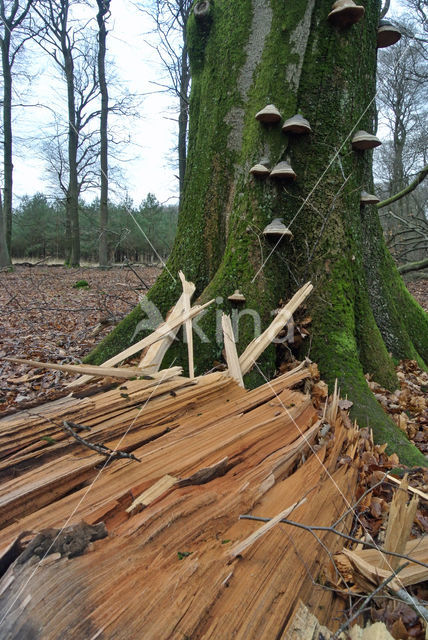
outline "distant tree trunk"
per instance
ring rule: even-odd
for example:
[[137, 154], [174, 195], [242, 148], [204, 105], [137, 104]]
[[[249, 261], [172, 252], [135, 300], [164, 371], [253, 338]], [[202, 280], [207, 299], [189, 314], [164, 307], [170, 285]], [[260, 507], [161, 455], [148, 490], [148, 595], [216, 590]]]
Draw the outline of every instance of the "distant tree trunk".
[[[292, 3], [261, 0], [216, 0], [197, 4], [211, 7], [211, 21], [191, 16], [188, 23], [188, 43], [192, 77], [186, 180], [176, 242], [165, 269], [147, 296], [165, 314], [180, 296], [179, 268], [196, 284], [200, 302], [216, 297], [218, 305], [231, 312], [227, 298], [238, 286], [246, 298], [246, 309], [259, 313], [264, 327], [272, 320], [272, 311], [310, 278], [316, 288], [304, 312], [312, 317], [310, 354], [331, 386], [337, 378], [340, 389], [354, 402], [353, 413], [363, 427], [373, 428], [377, 442], [388, 442], [389, 450], [396, 450], [405, 463], [425, 464], [424, 458], [384, 412], [367, 385], [365, 372], [392, 390], [398, 386], [392, 358], [414, 358], [422, 365], [428, 361], [428, 318], [407, 291], [385, 246], [376, 206], [360, 207], [360, 190], [373, 191], [371, 152], [351, 151], [350, 137], [355, 129], [373, 130], [376, 62], [376, 33], [381, 3], [364, 1], [365, 16], [358, 24], [343, 28], [334, 27], [327, 19], [332, 0], [313, 0]], [[93, 352], [89, 361], [100, 362], [142, 336], [133, 332], [143, 313], [138, 306]], [[216, 341], [216, 305], [199, 323], [210, 341], [195, 340], [195, 363], [198, 374], [208, 370], [220, 356], [222, 347]], [[275, 103], [285, 119], [299, 112], [311, 122], [312, 135], [283, 134], [280, 125], [263, 125], [253, 116], [268, 103]], [[285, 184], [253, 177], [248, 170], [265, 157], [270, 166], [287, 159], [298, 176], [294, 183]], [[245, 380], [250, 387], [274, 376], [276, 351], [272, 344]], [[263, 228], [275, 217], [282, 217], [293, 233], [274, 248], [263, 235]], [[241, 353], [254, 335], [252, 318], [247, 314], [240, 328], [238, 349]], [[165, 365], [178, 353], [167, 353]]]
[[12, 78], [10, 58], [10, 33], [6, 28], [2, 44], [3, 91], [3, 151], [4, 173], [3, 202], [3, 211], [6, 227], [6, 238], [7, 246], [10, 252], [11, 248], [12, 226], [12, 203], [13, 181], [12, 142]]
[[72, 56], [64, 36], [62, 50], [64, 58], [64, 64], [67, 86], [67, 93], [68, 115], [69, 124], [68, 129], [68, 150], [69, 172], [69, 181], [66, 202], [67, 214], [70, 221], [71, 229], [71, 266], [76, 267], [80, 266], [80, 238], [78, 201], [79, 191], [77, 163], [78, 141], [79, 136], [76, 124], [75, 93], [74, 92], [74, 68]]
[[[7, 6], [4, 0], [0, 0], [0, 19], [2, 30], [0, 41], [2, 64], [3, 94], [3, 157], [4, 161], [3, 212], [4, 221], [6, 226], [6, 240], [9, 254], [11, 250], [12, 228], [12, 205], [13, 183], [13, 164], [12, 147], [13, 143], [12, 122], [12, 70], [15, 59], [24, 42], [24, 38], [19, 39], [16, 45], [12, 47], [12, 35], [15, 29], [21, 26], [25, 20], [32, 4], [33, 0], [25, 0], [22, 4], [17, 0]], [[6, 14], [7, 8], [10, 14]]]
[[11, 261], [10, 256], [7, 245], [6, 238], [6, 226], [3, 207], [1, 193], [0, 194], [0, 268], [7, 267], [11, 265]]
[[67, 206], [67, 201], [65, 201], [65, 243], [64, 262], [66, 266], [71, 266], [72, 242], [72, 236], [70, 214], [69, 210]]
[[108, 237], [107, 233], [108, 225], [108, 144], [108, 139], [107, 135], [109, 102], [108, 89], [105, 71], [106, 45], [107, 30], [106, 29], [106, 16], [109, 12], [110, 0], [97, 0], [99, 10], [97, 16], [97, 20], [99, 28], [98, 35], [98, 76], [100, 85], [101, 99], [100, 130], [100, 167], [101, 171], [100, 182], [100, 225], [99, 248], [99, 266], [106, 266], [109, 264], [108, 255]]

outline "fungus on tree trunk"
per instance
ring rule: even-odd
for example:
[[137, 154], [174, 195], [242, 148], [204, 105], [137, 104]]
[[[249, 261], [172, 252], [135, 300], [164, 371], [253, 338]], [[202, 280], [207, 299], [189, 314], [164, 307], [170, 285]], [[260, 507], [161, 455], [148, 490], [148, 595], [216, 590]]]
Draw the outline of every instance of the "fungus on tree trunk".
[[[263, 328], [270, 323], [272, 310], [310, 279], [315, 286], [306, 311], [312, 317], [310, 358], [317, 362], [325, 380], [332, 386], [337, 378], [339, 387], [354, 403], [352, 411], [362, 427], [372, 427], [377, 441], [389, 443], [389, 450], [397, 450], [405, 463], [424, 464], [424, 459], [383, 411], [367, 385], [365, 373], [392, 390], [398, 386], [393, 359], [409, 358], [428, 362], [428, 319], [407, 291], [385, 246], [376, 206], [359, 206], [362, 189], [373, 190], [372, 153], [350, 153], [350, 139], [356, 128], [373, 131], [375, 116], [376, 36], [381, 3], [367, 2], [364, 19], [348, 29], [335, 28], [327, 18], [331, 1], [269, 2], [262, 0], [216, 0], [212, 5], [212, 24], [208, 34], [200, 28], [195, 14], [188, 21], [188, 39], [192, 78], [190, 107], [188, 163], [176, 242], [166, 267], [147, 296], [165, 315], [180, 294], [179, 269], [195, 283], [200, 302], [217, 298], [217, 308], [210, 309], [198, 324], [208, 340], [195, 339], [195, 373], [207, 372], [221, 355], [222, 347], [216, 340], [216, 324], [221, 312], [231, 310], [226, 295], [238, 287], [245, 292], [246, 308], [239, 316], [238, 354], [254, 336], [254, 316], [258, 313]], [[274, 102], [282, 113], [304, 113], [313, 130], [312, 135], [284, 136], [280, 126], [262, 126], [254, 117], [262, 105]], [[139, 306], [93, 352], [89, 361], [99, 363], [129, 345], [143, 313]], [[287, 156], [298, 177], [285, 185], [280, 181], [254, 179], [249, 170], [264, 156], [275, 162]], [[247, 388], [272, 378], [277, 366], [275, 346], [271, 345], [244, 379]], [[285, 227], [293, 233], [293, 242], [280, 241], [274, 250], [262, 230], [275, 218], [283, 218]], [[176, 342], [169, 352], [164, 367], [179, 355], [181, 364], [185, 362], [185, 349]]]
[[397, 43], [401, 38], [401, 33], [398, 28], [394, 26], [391, 22], [384, 20], [380, 20], [377, 32], [377, 48], [385, 48], [393, 45]]
[[209, 0], [201, 0], [195, 4], [193, 10], [195, 18], [199, 21], [208, 21], [211, 16], [211, 6]]

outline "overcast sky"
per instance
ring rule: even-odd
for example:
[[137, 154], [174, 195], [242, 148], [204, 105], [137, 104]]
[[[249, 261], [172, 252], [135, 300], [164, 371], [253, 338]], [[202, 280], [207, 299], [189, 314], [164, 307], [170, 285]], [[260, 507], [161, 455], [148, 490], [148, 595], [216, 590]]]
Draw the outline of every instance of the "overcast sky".
[[[174, 100], [169, 94], [153, 93], [144, 97], [139, 110], [141, 117], [130, 125], [130, 135], [133, 144], [127, 146], [126, 153], [129, 159], [122, 164], [123, 177], [119, 182], [119, 191], [111, 196], [116, 200], [127, 193], [137, 205], [151, 192], [162, 202], [173, 203], [177, 201], [178, 180], [175, 176], [177, 172], [173, 165], [176, 158], [175, 148], [176, 124], [172, 119]], [[163, 69], [156, 52], [146, 42], [152, 27], [150, 20], [145, 14], [137, 10], [131, 0], [111, 0], [112, 15], [109, 21], [108, 46], [109, 56], [114, 59], [118, 75], [131, 93], [146, 94], [156, 91], [156, 87], [151, 83], [163, 80]], [[26, 194], [31, 195], [36, 192], [53, 193], [46, 175], [46, 164], [35, 151], [37, 147], [35, 133], [42, 138], [53, 115], [45, 108], [27, 108], [14, 110], [14, 131], [16, 138], [14, 161], [14, 183], [15, 205], [19, 204], [20, 197]], [[65, 112], [63, 86], [56, 77], [53, 67], [39, 51], [35, 50], [31, 55], [31, 70], [38, 69], [26, 101], [32, 103], [36, 101], [48, 103], [55, 111]], [[400, 9], [397, 0], [391, 0], [391, 14]], [[20, 140], [26, 141], [27, 145], [20, 144]]]
[[[124, 195], [126, 190], [137, 205], [150, 192], [155, 194], [160, 201], [176, 202], [177, 192], [176, 172], [173, 166], [176, 124], [172, 120], [174, 102], [172, 96], [162, 93], [153, 93], [143, 97], [139, 110], [140, 118], [129, 123], [132, 144], [127, 146], [125, 155], [129, 158], [122, 167], [124, 177], [120, 182], [120, 195]], [[107, 40], [109, 56], [114, 59], [118, 75], [131, 93], [146, 94], [158, 90], [151, 82], [162, 81], [162, 66], [155, 51], [146, 42], [152, 27], [150, 20], [146, 15], [136, 9], [130, 0], [113, 0], [111, 4], [112, 14], [110, 19]], [[14, 109], [14, 133], [17, 139], [14, 154], [14, 183], [15, 205], [21, 196], [26, 194], [33, 195], [36, 191], [53, 192], [47, 183], [45, 162], [35, 156], [35, 127], [38, 135], [48, 130], [48, 124], [52, 119], [52, 113], [44, 108], [28, 107], [24, 109]], [[65, 110], [62, 84], [55, 77], [56, 73], [53, 65], [36, 49], [31, 55], [31, 69], [38, 64], [38, 70], [24, 101], [28, 103], [45, 102], [55, 110]], [[28, 145], [20, 144], [19, 140], [27, 141]]]

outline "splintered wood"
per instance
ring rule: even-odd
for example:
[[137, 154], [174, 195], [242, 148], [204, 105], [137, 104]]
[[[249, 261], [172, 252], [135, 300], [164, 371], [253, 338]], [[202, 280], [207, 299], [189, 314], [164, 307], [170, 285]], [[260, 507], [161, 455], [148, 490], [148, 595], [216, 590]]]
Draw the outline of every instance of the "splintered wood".
[[413, 585], [428, 580], [428, 537], [414, 540], [409, 540], [419, 500], [415, 494], [407, 505], [409, 486], [405, 475], [395, 493], [390, 506], [383, 550], [369, 549], [361, 549], [355, 550], [343, 549], [341, 553], [336, 556], [336, 563], [343, 577], [347, 581], [354, 583], [354, 590], [367, 591], [372, 590], [391, 575], [403, 561], [403, 558], [385, 553], [383, 551], [403, 554], [421, 563], [425, 563], [425, 566], [408, 561], [407, 566], [400, 570], [399, 574], [389, 582], [388, 589], [397, 592], [405, 586]]
[[[276, 521], [294, 505], [293, 518], [307, 524], [331, 525], [354, 499], [357, 465], [337, 462], [354, 449], [355, 430], [345, 428], [339, 409], [329, 419], [334, 436], [328, 444], [314, 446], [322, 422], [309, 396], [290, 388], [311, 376], [308, 367], [302, 366], [249, 393], [223, 372], [192, 379], [182, 378], [126, 381], [126, 385], [86, 398], [68, 397], [0, 420], [0, 566], [5, 574], [0, 581], [0, 609], [3, 637], [54, 640], [59, 638], [148, 639], [279, 639], [298, 600], [308, 601], [322, 624], [339, 615], [340, 607], [330, 592], [316, 585], [321, 567], [330, 558], [311, 535]], [[81, 426], [86, 440], [133, 453], [142, 463], [118, 459], [105, 466], [105, 458], [70, 438], [61, 426], [63, 420]], [[50, 553], [49, 544], [66, 524], [68, 546]], [[109, 536], [99, 539], [79, 524], [82, 520], [89, 525], [105, 524]], [[247, 514], [276, 518], [268, 527], [238, 517]], [[327, 531], [319, 536], [332, 552], [340, 548], [338, 540]], [[36, 544], [27, 543], [44, 530]]]
[[[321, 414], [317, 400], [292, 387], [311, 377], [315, 367], [307, 362], [254, 390], [246, 392], [243, 378], [313, 289], [307, 282], [279, 312], [269, 327], [238, 356], [230, 317], [223, 316], [222, 323], [228, 371], [194, 377], [192, 319], [211, 303], [190, 307], [195, 286], [179, 273], [184, 293], [156, 331], [99, 366], [63, 365], [25, 361], [30, 366], [46, 366], [85, 374], [68, 386], [79, 386], [97, 376], [123, 378], [115, 387], [105, 391], [88, 390], [0, 419], [0, 615], [2, 636], [11, 640], [56, 640], [60, 638], [172, 640], [267, 640], [294, 637], [294, 609], [300, 601], [307, 604], [308, 617], [338, 627], [343, 616], [343, 603], [321, 585], [321, 572], [341, 546], [338, 537], [326, 529], [315, 536], [280, 521], [291, 515], [298, 523], [327, 527], [338, 520], [337, 531], [348, 531], [357, 484], [359, 435], [339, 407], [337, 388]], [[161, 364], [181, 325], [187, 338], [189, 379], [182, 376], [180, 366], [160, 371]], [[372, 558], [352, 558], [343, 551], [341, 559], [347, 573], [370, 563]], [[139, 366], [116, 366], [141, 351]], [[399, 506], [394, 520], [402, 528], [409, 518]], [[404, 536], [391, 536], [391, 546], [402, 549]], [[247, 515], [270, 519], [266, 524], [239, 518]], [[329, 430], [319, 433], [325, 423]]]

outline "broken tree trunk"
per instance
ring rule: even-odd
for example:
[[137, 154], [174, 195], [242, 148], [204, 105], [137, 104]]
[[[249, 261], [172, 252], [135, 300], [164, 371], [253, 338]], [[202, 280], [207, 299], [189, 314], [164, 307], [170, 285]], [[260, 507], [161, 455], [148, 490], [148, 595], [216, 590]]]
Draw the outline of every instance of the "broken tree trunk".
[[[312, 537], [279, 523], [256, 540], [252, 534], [261, 526], [238, 518], [244, 514], [273, 516], [292, 503], [301, 503], [293, 517], [307, 523], [330, 524], [353, 502], [358, 465], [349, 464], [356, 450], [357, 431], [345, 426], [335, 398], [329, 416], [332, 437], [328, 444], [316, 444], [322, 418], [307, 395], [289, 388], [310, 376], [309, 368], [302, 366], [248, 393], [223, 372], [191, 380], [178, 378], [165, 382], [129, 381], [125, 394], [119, 389], [82, 399], [68, 398], [0, 420], [0, 451], [8, 452], [0, 464], [0, 548], [5, 550], [2, 563], [5, 573], [0, 583], [0, 614], [3, 619], [2, 631], [12, 640], [25, 637], [38, 638], [38, 629], [43, 629], [43, 640], [56, 640], [67, 635], [121, 640], [144, 637], [181, 639], [185, 637], [263, 639], [279, 637], [299, 597], [328, 620], [338, 615], [340, 609], [331, 593], [311, 582], [328, 556]], [[61, 545], [50, 554], [47, 546], [28, 546], [20, 555], [19, 550], [39, 532], [42, 541], [55, 539], [64, 524], [74, 528], [83, 519], [90, 526], [104, 523], [109, 536], [78, 545], [79, 553], [73, 556]], [[106, 468], [96, 469], [102, 457], [66, 437], [62, 429], [54, 423], [60, 418], [91, 428], [84, 437], [132, 452], [142, 463], [115, 459]], [[254, 543], [229, 564], [231, 548], [250, 538]], [[338, 541], [328, 532], [321, 537], [331, 550], [338, 549]], [[22, 530], [36, 532], [13, 546]], [[53, 442], [40, 439], [46, 434]]]

